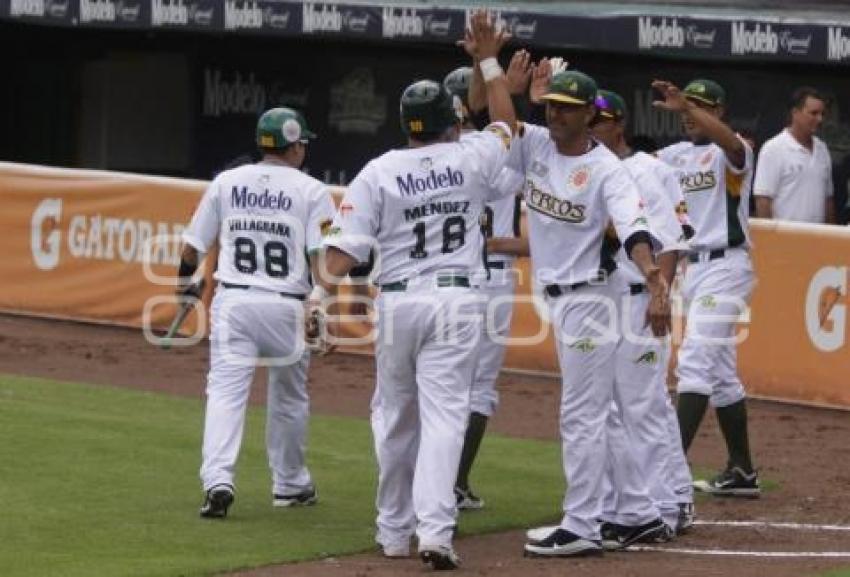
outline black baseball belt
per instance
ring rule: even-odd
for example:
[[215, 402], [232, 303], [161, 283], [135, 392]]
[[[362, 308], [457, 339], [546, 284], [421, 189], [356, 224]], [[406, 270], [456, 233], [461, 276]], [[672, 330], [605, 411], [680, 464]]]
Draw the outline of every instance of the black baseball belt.
[[[225, 282], [221, 282], [222, 286], [227, 289], [232, 289], [247, 290], [251, 288], [251, 285], [236, 284], [232, 283]], [[302, 301], [306, 300], [306, 296], [302, 294], [296, 294], [284, 292], [277, 292], [280, 296], [297, 300]]]
[[[445, 274], [436, 276], [436, 287], [441, 288], [456, 287], [467, 288], [471, 287], [469, 277], [464, 275], [451, 275]], [[379, 285], [382, 292], [403, 292], [407, 290], [409, 280], [402, 280]]]

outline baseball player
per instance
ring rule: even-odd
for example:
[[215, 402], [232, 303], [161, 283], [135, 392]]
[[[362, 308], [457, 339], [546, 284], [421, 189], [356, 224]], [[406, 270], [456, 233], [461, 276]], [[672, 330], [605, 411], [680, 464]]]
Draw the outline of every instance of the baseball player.
[[[441, 84], [425, 79], [407, 87], [401, 97], [401, 125], [408, 138], [408, 148], [389, 152], [368, 163], [348, 188], [328, 239], [321, 286], [329, 292], [356, 263], [366, 261], [372, 248], [376, 255], [376, 278], [380, 292], [374, 304], [377, 315], [378, 339], [376, 345], [377, 378], [375, 407], [381, 414], [374, 432], [379, 464], [377, 540], [386, 557], [407, 557], [412, 535], [416, 533], [421, 560], [438, 570], [455, 569], [460, 563], [452, 544], [457, 508], [453, 491], [469, 410], [470, 384], [482, 328], [481, 301], [470, 280], [482, 270], [481, 238], [477, 228], [484, 205], [496, 192], [492, 184], [507, 160], [511, 132], [508, 124], [496, 122], [483, 131], [460, 136], [459, 107]], [[513, 109], [500, 69], [490, 79], [488, 94], [492, 118], [513, 121]], [[493, 33], [478, 40], [475, 47], [485, 55], [494, 57], [508, 36]]]
[[657, 156], [677, 172], [696, 233], [692, 240], [682, 294], [689, 305], [686, 333], [678, 357], [678, 414], [684, 450], [688, 450], [710, 401], [715, 408], [728, 451], [728, 467], [711, 481], [696, 481], [693, 487], [717, 495], [757, 498], [760, 494], [759, 480], [752, 463], [748, 439], [746, 395], [737, 373], [735, 330], [738, 317], [745, 309], [754, 284], [754, 274], [749, 254], [748, 219], [749, 198], [753, 169], [753, 153], [749, 145], [722, 121], [726, 103], [726, 94], [722, 87], [711, 79], [692, 80], [682, 91], [667, 81], [655, 81], [652, 85], [665, 98], [655, 106], [680, 114], [689, 141], [672, 145], [659, 151]]
[[[469, 418], [454, 492], [460, 510], [474, 510], [483, 508], [484, 501], [470, 489], [469, 476], [485, 432], [488, 420], [493, 414], [498, 403], [496, 383], [505, 355], [505, 340], [509, 337], [513, 303], [514, 286], [513, 265], [514, 256], [528, 254], [527, 240], [520, 238], [521, 197], [516, 194], [521, 191], [523, 180], [519, 173], [506, 169], [497, 180], [498, 186], [509, 188], [502, 199], [486, 204], [482, 228], [486, 243], [486, 274], [478, 285], [487, 304], [483, 337], [480, 346], [472, 386]], [[464, 130], [476, 130], [477, 123], [471, 118], [488, 123], [486, 90], [480, 68], [460, 67], [444, 78], [444, 85], [451, 94], [461, 99], [464, 115]], [[513, 95], [525, 93], [530, 79], [530, 57], [525, 50], [519, 50], [514, 55], [506, 73], [509, 92]], [[477, 97], [470, 101], [470, 94]]]
[[[669, 327], [668, 285], [653, 260], [650, 235], [638, 191], [622, 163], [609, 150], [592, 139], [587, 128], [596, 114], [595, 101], [597, 90], [596, 81], [579, 71], [567, 71], [552, 75], [548, 62], [539, 63], [532, 82], [532, 102], [544, 101], [547, 127], [526, 124], [519, 127], [511, 160], [526, 176], [525, 199], [527, 205], [531, 255], [535, 278], [544, 286], [562, 374], [561, 426], [563, 461], [568, 488], [564, 501], [564, 516], [559, 528], [531, 539], [524, 547], [527, 554], [545, 556], [574, 556], [600, 554], [601, 485], [607, 462], [606, 422], [616, 393], [615, 352], [621, 336], [618, 310], [623, 284], [613, 260], [602, 251], [605, 231], [611, 220], [629, 258], [637, 265], [650, 296], [647, 317], [655, 336], [665, 336]], [[622, 546], [627, 546], [632, 539], [652, 539], [666, 530], [646, 490], [634, 496], [634, 513]]]
[[[609, 416], [609, 443], [615, 446], [610, 450], [611, 456], [627, 451], [635, 451], [638, 481], [644, 480], [650, 495], [671, 533], [685, 531], [693, 522], [692, 480], [682, 447], [676, 414], [667, 392], [667, 371], [670, 354], [670, 340], [651, 339], [644, 325], [645, 310], [648, 304], [646, 289], [639, 272], [620, 249], [617, 253], [618, 269], [628, 284], [624, 286], [623, 324], [629, 331], [616, 350], [617, 381], [624, 397]], [[596, 101], [598, 113], [591, 130], [594, 137], [620, 157], [639, 189], [653, 236], [661, 243], [656, 259], [668, 286], [672, 286], [680, 253], [688, 248], [685, 240], [693, 234], [677, 179], [663, 177], [673, 172], [657, 159], [643, 152], [633, 153], [625, 142], [626, 106], [621, 96], [611, 91], [599, 90]], [[615, 459], [609, 463], [609, 482], [611, 486], [606, 499], [605, 520], [610, 522], [608, 548], [618, 548], [619, 529], [631, 512], [623, 508], [629, 501], [617, 493], [628, 493], [628, 487], [617, 486]], [[606, 532], [603, 527], [603, 546]]]
[[266, 442], [272, 477], [273, 506], [314, 505], [318, 495], [304, 460], [308, 404], [306, 378], [309, 356], [304, 343], [304, 300], [311, 287], [307, 253], [320, 248], [322, 230], [329, 228], [335, 208], [325, 185], [301, 172], [308, 140], [314, 138], [300, 112], [287, 108], [274, 108], [264, 113], [257, 123], [256, 138], [263, 160], [220, 173], [209, 185], [184, 235], [184, 246], [179, 271], [182, 290], [186, 291], [201, 255], [217, 240], [220, 248], [215, 278], [220, 282], [211, 305], [210, 369], [207, 382], [207, 400], [200, 476], [207, 494], [199, 515], [209, 518], [224, 518], [234, 499], [234, 473], [243, 433], [246, 408], [255, 367], [259, 363], [269, 366]]

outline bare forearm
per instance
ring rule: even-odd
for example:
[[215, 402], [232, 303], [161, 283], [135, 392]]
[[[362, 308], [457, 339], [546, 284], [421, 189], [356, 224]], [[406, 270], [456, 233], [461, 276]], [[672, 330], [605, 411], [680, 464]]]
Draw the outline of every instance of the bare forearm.
[[468, 104], [470, 113], [477, 113], [487, 107], [487, 95], [486, 86], [477, 60], [473, 60], [473, 74], [470, 80], [470, 84], [468, 94]]
[[688, 102], [685, 112], [700, 128], [707, 138], [722, 148], [733, 165], [738, 168], [743, 168], [746, 158], [746, 153], [744, 145], [731, 128], [721, 120], [691, 102]]
[[499, 121], [507, 123], [513, 133], [516, 131], [517, 122], [515, 109], [508, 88], [506, 76], [502, 75], [497, 77], [486, 83], [487, 89], [488, 110], [491, 121]]
[[653, 271], [657, 271], [659, 267], [655, 264], [649, 244], [641, 241], [635, 244], [631, 249], [629, 256], [639, 269], [644, 277], [648, 279]]
[[835, 208], [834, 197], [827, 197], [825, 205], [826, 203], [825, 223], [830, 224], [835, 224], [837, 221]]
[[773, 218], [772, 209], [772, 199], [768, 197], [760, 196], [756, 196], [755, 201], [756, 215], [758, 218], [771, 219]]
[[334, 247], [328, 247], [324, 253], [323, 258], [315, 259], [314, 278], [317, 283], [329, 292], [334, 292], [343, 278], [357, 265], [357, 261], [354, 257], [343, 251]]
[[497, 237], [487, 239], [487, 251], [491, 254], [503, 254], [519, 256], [529, 256], [530, 252], [528, 239], [524, 238]]
[[661, 270], [661, 275], [667, 283], [668, 287], [671, 286], [674, 280], [679, 257], [679, 251], [670, 251], [660, 254], [658, 257], [658, 265]]

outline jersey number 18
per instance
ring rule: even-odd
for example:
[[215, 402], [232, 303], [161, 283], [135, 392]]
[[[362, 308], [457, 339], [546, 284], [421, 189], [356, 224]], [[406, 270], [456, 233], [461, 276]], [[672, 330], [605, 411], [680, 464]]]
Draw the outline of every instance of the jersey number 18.
[[[442, 253], [450, 253], [463, 246], [465, 242], [466, 227], [465, 220], [460, 216], [453, 216], [448, 218], [443, 222], [442, 233]], [[424, 222], [418, 222], [413, 229], [413, 233], [417, 242], [410, 253], [410, 257], [414, 259], [422, 259], [427, 258], [428, 253], [425, 249], [426, 231]]]

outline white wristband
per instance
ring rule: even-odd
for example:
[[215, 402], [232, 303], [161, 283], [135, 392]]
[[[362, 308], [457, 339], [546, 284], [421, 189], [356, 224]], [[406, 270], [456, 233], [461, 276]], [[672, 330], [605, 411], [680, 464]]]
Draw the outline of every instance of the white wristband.
[[329, 292], [321, 285], [317, 284], [312, 290], [309, 296], [308, 301], [313, 302], [322, 302], [329, 297]]
[[490, 57], [480, 61], [479, 65], [485, 82], [489, 82], [499, 77], [503, 74], [503, 70], [495, 57]]

